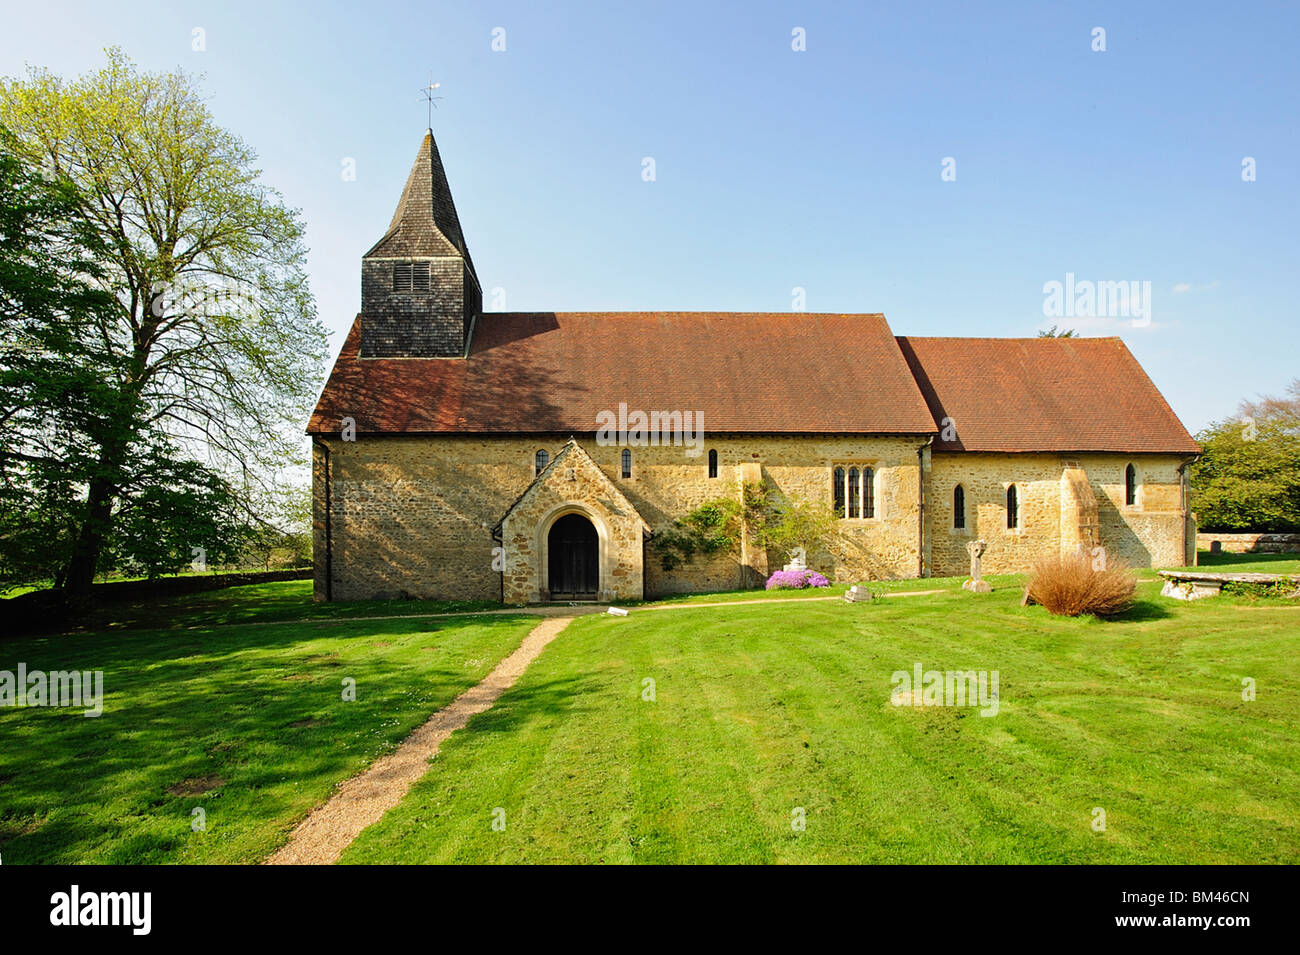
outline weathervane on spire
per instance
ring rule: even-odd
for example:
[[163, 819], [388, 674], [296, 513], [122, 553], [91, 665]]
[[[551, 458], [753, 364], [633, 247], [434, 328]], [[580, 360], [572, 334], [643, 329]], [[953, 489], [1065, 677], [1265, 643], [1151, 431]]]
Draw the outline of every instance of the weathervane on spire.
[[428, 106], [428, 128], [432, 128], [432, 123], [431, 119], [432, 109], [435, 108], [435, 101], [443, 97], [433, 95], [435, 91], [440, 88], [440, 84], [432, 82], [432, 73], [430, 72], [429, 84], [421, 90], [422, 96], [427, 102]]

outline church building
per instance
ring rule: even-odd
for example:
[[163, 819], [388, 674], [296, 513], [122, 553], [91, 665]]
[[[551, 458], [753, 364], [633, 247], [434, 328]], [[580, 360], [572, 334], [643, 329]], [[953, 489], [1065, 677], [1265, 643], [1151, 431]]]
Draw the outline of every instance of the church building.
[[313, 441], [315, 594], [321, 601], [397, 597], [525, 602], [630, 599], [758, 585], [788, 559], [743, 536], [734, 550], [671, 560], [665, 544], [681, 519], [703, 504], [761, 483], [772, 501], [821, 503], [835, 510], [834, 530], [806, 552], [807, 566], [838, 582], [966, 574], [969, 541], [983, 539], [985, 573], [1025, 572], [1040, 558], [1086, 548], [1140, 567], [1190, 564], [1196, 534], [1187, 506], [1187, 468], [1200, 449], [1120, 338], [961, 338], [894, 336], [883, 314], [680, 312], [484, 313], [482, 292], [431, 130], [424, 137], [388, 230], [361, 260], [361, 306], [307, 427]]

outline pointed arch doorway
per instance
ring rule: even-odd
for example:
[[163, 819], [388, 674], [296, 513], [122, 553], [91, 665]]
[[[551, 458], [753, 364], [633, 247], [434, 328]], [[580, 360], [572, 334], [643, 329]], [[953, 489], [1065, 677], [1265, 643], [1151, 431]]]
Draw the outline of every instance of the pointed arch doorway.
[[599, 550], [597, 529], [587, 517], [579, 513], [569, 513], [558, 518], [552, 525], [547, 535], [548, 580], [551, 599], [596, 599], [599, 577]]

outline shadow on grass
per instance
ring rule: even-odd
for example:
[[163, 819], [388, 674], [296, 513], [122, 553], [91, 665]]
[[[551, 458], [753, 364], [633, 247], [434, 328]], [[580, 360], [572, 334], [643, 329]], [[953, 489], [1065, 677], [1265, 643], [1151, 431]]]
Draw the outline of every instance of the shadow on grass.
[[[445, 618], [433, 630], [418, 620], [382, 624], [346, 620], [320, 634], [315, 623], [281, 627], [240, 627], [185, 636], [155, 631], [31, 638], [0, 644], [0, 669], [12, 669], [20, 659], [32, 668], [104, 670], [104, 713], [88, 720], [76, 709], [44, 707], [4, 709], [0, 716], [0, 841], [7, 861], [174, 862], [190, 840], [189, 810], [199, 803], [230, 818], [232, 838], [249, 838], [302, 810], [302, 787], [318, 789], [354, 773], [487, 674], [497, 657], [513, 648], [534, 619], [520, 614], [483, 618]], [[172, 787], [210, 778], [222, 780], [210, 790], [192, 795], [173, 792]], [[344, 677], [355, 680], [356, 700], [343, 700]], [[565, 696], [558, 691], [535, 701], [543, 708]]]
[[174, 630], [146, 629], [132, 631], [19, 636], [0, 642], [0, 669], [10, 666], [6, 661], [24, 659], [30, 669], [82, 669], [131, 672], [162, 665], [174, 665], [194, 657], [203, 657], [204, 665], [222, 664], [229, 658], [246, 652], [289, 648], [307, 641], [348, 642], [373, 634], [376, 640], [427, 635], [431, 646], [448, 639], [462, 627], [512, 625], [537, 617], [522, 612], [495, 614], [487, 617], [449, 616], [428, 623], [417, 618], [374, 621], [365, 619], [254, 621], [228, 625], [197, 625], [181, 639]]
[[467, 600], [383, 600], [316, 602], [312, 599], [311, 581], [294, 580], [243, 585], [216, 590], [151, 598], [96, 600], [78, 608], [39, 613], [29, 609], [25, 618], [9, 628], [6, 636], [70, 634], [136, 630], [170, 630], [250, 624], [342, 619], [366, 616], [408, 616], [474, 612], [504, 609], [499, 601]]
[[1156, 600], [1138, 599], [1128, 610], [1121, 614], [1106, 618], [1111, 621], [1124, 622], [1141, 622], [1162, 620], [1171, 618], [1173, 615], [1165, 604]]

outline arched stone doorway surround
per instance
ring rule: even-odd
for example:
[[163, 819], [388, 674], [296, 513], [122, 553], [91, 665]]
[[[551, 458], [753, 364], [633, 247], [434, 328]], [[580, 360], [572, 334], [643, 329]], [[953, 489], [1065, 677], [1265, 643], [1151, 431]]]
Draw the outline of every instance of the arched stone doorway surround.
[[597, 588], [590, 600], [641, 599], [644, 595], [644, 542], [651, 530], [617, 486], [571, 438], [507, 511], [493, 531], [502, 549], [502, 593], [504, 603], [526, 603], [557, 599], [575, 599], [572, 595], [551, 596], [549, 534], [558, 521], [568, 515], [583, 515], [595, 529], [597, 541]]

